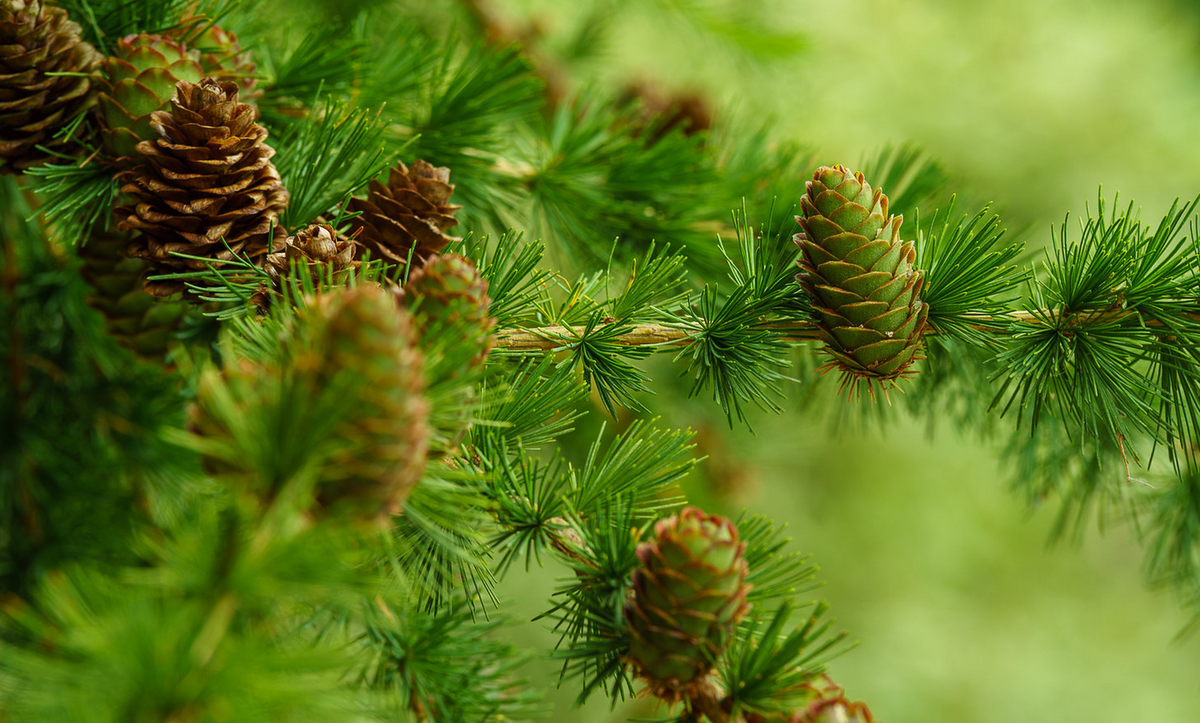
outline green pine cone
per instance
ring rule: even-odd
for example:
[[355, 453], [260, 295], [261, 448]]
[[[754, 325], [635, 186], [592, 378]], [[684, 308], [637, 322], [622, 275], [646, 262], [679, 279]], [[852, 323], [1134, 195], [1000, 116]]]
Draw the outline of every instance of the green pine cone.
[[320, 296], [309, 310], [317, 336], [309, 348], [324, 356], [319, 374], [331, 375], [348, 371], [360, 379], [357, 414], [336, 432], [351, 444], [327, 467], [317, 491], [317, 501], [323, 509], [353, 507], [361, 517], [397, 513], [425, 470], [430, 434], [428, 423], [429, 405], [424, 397], [423, 356], [418, 348], [410, 314], [398, 306], [393, 293], [379, 286], [362, 286]]
[[654, 695], [673, 701], [684, 695], [689, 686], [708, 674], [728, 643], [737, 624], [749, 609], [746, 597], [750, 587], [744, 582], [748, 571], [736, 528], [725, 518], [707, 514], [695, 507], [687, 507], [681, 512], [656, 524], [654, 538], [639, 545], [637, 552], [641, 564], [632, 577], [633, 596], [624, 609], [630, 640], [628, 658], [651, 683]]
[[431, 256], [424, 264], [410, 273], [404, 288], [404, 296], [418, 313], [422, 334], [458, 333], [462, 335], [461, 344], [463, 348], [476, 350], [472, 365], [477, 368], [482, 365], [494, 343], [491, 332], [496, 322], [489, 314], [490, 300], [487, 295], [488, 285], [470, 260], [454, 254], [444, 254]]
[[287, 321], [284, 358], [260, 362], [234, 358], [222, 371], [203, 374], [191, 416], [191, 428], [199, 439], [205, 468], [215, 474], [226, 474], [250, 499], [273, 500], [281, 493], [280, 485], [298, 477], [302, 471], [315, 471], [313, 494], [315, 515], [375, 524], [398, 512], [425, 471], [430, 434], [421, 353], [416, 344], [410, 314], [396, 303], [394, 293], [377, 286], [363, 286], [306, 298], [298, 317]]
[[150, 124], [152, 112], [166, 109], [180, 79], [197, 84], [204, 76], [198, 51], [189, 49], [179, 41], [165, 36], [142, 33], [117, 40], [115, 56], [106, 58], [103, 63], [104, 77], [99, 102], [105, 149], [110, 156], [124, 166], [135, 165], [140, 157], [135, 150], [139, 142], [157, 137]]
[[798, 281], [809, 295], [817, 315], [816, 326], [833, 360], [830, 365], [840, 369], [852, 390], [859, 382], [884, 384], [909, 375], [908, 367], [917, 357], [929, 309], [919, 298], [924, 272], [913, 268], [915, 253], [913, 242], [900, 241], [901, 216], [888, 216], [888, 199], [880, 189], [873, 189], [861, 175], [839, 166], [818, 168], [801, 199], [802, 215], [795, 217], [803, 231], [794, 237], [802, 252]]
[[123, 255], [123, 250], [128, 242], [128, 234], [110, 232], [96, 234], [78, 249], [78, 255], [82, 263], [81, 274], [94, 290], [88, 298], [89, 304], [101, 312], [105, 318], [108, 331], [116, 337], [121, 344], [147, 359], [161, 360], [166, 354], [171, 334], [176, 331], [189, 308], [182, 302], [159, 301], [143, 290], [142, 277], [145, 271], [145, 261]]
[[875, 723], [875, 719], [867, 706], [860, 702], [852, 702], [845, 697], [843, 689], [827, 676], [823, 676], [812, 683], [805, 685], [814, 699], [804, 708], [794, 712], [788, 723]]

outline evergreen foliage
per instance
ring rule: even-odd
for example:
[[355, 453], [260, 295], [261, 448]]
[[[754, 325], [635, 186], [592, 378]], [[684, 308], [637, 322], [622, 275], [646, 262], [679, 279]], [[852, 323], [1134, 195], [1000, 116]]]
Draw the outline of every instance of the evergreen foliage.
[[[530, 655], [497, 636], [508, 622], [495, 582], [545, 564], [567, 570], [542, 617], [562, 638], [551, 654], [579, 699], [658, 695], [676, 721], [816, 721], [814, 710], [871, 717], [824, 677], [827, 660], [849, 648], [813, 594], [817, 570], [767, 518], [745, 516], [678, 531], [663, 521], [689, 517], [679, 485], [698, 461], [692, 431], [629, 415], [652, 406], [654, 354], [673, 362], [693, 394], [710, 397], [732, 426], [779, 407], [795, 376], [794, 357], [815, 355], [824, 306], [796, 283], [802, 252], [792, 219], [814, 169], [808, 154], [760, 129], [684, 126], [642, 103], [589, 87], [559, 94], [548, 60], [475, 1], [441, 14], [423, 4], [302, 4], [295, 36], [265, 25], [249, 3], [61, 0], [88, 43], [109, 56], [123, 36], [144, 32], [198, 39], [214, 24], [238, 31], [241, 46], [201, 50], [253, 54], [258, 108], [288, 201], [252, 256], [222, 240], [213, 253], [175, 254], [146, 283], [181, 287], [192, 312], [165, 353], [139, 359], [119, 344], [110, 321], [88, 305], [79, 248], [113, 229], [112, 207], [131, 204], [115, 174], [120, 160], [101, 141], [98, 111], [62, 118], [52, 162], [0, 177], [0, 360], [0, 718], [13, 721], [502, 721], [542, 716], [542, 683], [520, 673]], [[1156, 224], [1102, 197], [1073, 236], [1063, 222], [1043, 263], [1031, 269], [988, 207], [959, 217], [943, 167], [914, 148], [902, 146], [867, 159], [866, 179], [889, 192], [923, 279], [928, 327], [905, 347], [924, 355], [903, 385], [913, 410], [948, 409], [986, 437], [1006, 438], [1019, 495], [1061, 505], [1061, 531], [1078, 529], [1092, 514], [1141, 522], [1149, 582], [1169, 586], [1200, 616], [1200, 227], [1196, 202], [1178, 203]], [[753, 64], [798, 51], [803, 42], [733, 4], [660, 0], [638, 10], [681, 20], [714, 45]], [[256, 202], [233, 153], [204, 181], [205, 199], [187, 197], [186, 163], [215, 165], [200, 142], [162, 164], [177, 188], [147, 180], [138, 193], [191, 223], [228, 230], [225, 202]], [[452, 169], [462, 237], [447, 237], [448, 181], [415, 174], [392, 189], [413, 241], [407, 253], [384, 259], [363, 249], [358, 207], [389, 168]], [[283, 241], [321, 222], [321, 243], [356, 249], [352, 266], [280, 257]], [[559, 51], [567, 69], [589, 63], [607, 41], [603, 10], [629, 5], [612, 0]], [[171, 121], [224, 153], [230, 119], [218, 101], [204, 123], [181, 111]], [[670, 638], [687, 650], [695, 680], [672, 681], [645, 651]], [[661, 583], [685, 620], [674, 630], [660, 605], [635, 632], [628, 615], [656, 604], [636, 586]], [[615, 419], [581, 445], [575, 428], [589, 413]], [[840, 409], [847, 401], [816, 385], [813, 402]], [[733, 597], [737, 614], [705, 607], [714, 593]], [[149, 178], [144, 152], [120, 178]], [[441, 245], [417, 255], [421, 237]], [[882, 398], [865, 415], [887, 414]]]

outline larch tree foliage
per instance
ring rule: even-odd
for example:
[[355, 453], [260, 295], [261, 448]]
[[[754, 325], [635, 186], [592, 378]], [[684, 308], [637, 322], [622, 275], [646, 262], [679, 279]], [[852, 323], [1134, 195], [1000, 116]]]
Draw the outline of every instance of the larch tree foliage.
[[[539, 718], [546, 685], [573, 686], [579, 699], [654, 696], [667, 720], [731, 723], [872, 721], [872, 713], [825, 675], [826, 661], [848, 648], [814, 595], [815, 569], [768, 518], [715, 515], [687, 505], [677, 486], [698, 461], [693, 433], [643, 414], [657, 354], [736, 426], [775, 408], [798, 377], [818, 405], [876, 415], [902, 403], [918, 414], [951, 413], [986, 436], [1010, 438], [1006, 458], [1030, 503], [1057, 502], [1063, 532], [1097, 517], [1136, 520], [1145, 539], [1147, 576], [1200, 613], [1200, 263], [1195, 202], [1178, 204], [1159, 222], [1143, 222], [1134, 207], [1100, 199], [1081, 222], [1063, 222], [1044, 258], [1027, 267], [989, 209], [955, 210], [940, 166], [908, 147], [861, 159], [861, 172], [816, 165], [800, 146], [711, 112], [701, 99], [633, 83], [621, 94], [571, 83], [571, 71], [604, 48], [612, 12], [650, 12], [751, 63], [788, 55], [803, 45], [742, 3], [600, 1], [567, 44], [552, 47], [486, 3], [289, 3], [285, 13], [231, 0], [0, 0], [0, 348], [5, 383], [0, 384], [0, 721], [501, 721]], [[568, 570], [543, 615], [562, 638], [553, 651], [521, 651], [495, 634], [510, 620], [493, 592], [495, 581], [553, 561]], [[563, 441], [584, 414], [618, 417], [620, 429], [573, 448]], [[520, 665], [536, 653], [562, 661], [560, 680], [526, 680]]]

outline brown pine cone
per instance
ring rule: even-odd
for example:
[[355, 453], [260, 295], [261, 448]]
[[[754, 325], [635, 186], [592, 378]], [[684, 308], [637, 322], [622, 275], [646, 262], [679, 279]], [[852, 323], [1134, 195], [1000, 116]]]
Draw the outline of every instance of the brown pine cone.
[[37, 146], [53, 150], [65, 147], [68, 140], [54, 137], [93, 101], [94, 94], [92, 74], [102, 57], [90, 44], [80, 39], [80, 26], [69, 20], [66, 10], [44, 6], [40, 0], [0, 0], [0, 172], [14, 174], [54, 158]]
[[[125, 182], [121, 190], [130, 200], [115, 209], [118, 230], [141, 230], [128, 249], [129, 255], [146, 259], [152, 275], [204, 269], [205, 261], [176, 257], [175, 252], [216, 260], [229, 260], [235, 254], [257, 261], [273, 250], [273, 228], [289, 197], [271, 160], [275, 150], [265, 144], [267, 129], [255, 123], [257, 112], [253, 106], [238, 102], [237, 84], [206, 78], [199, 85], [180, 80], [169, 111], [154, 111], [151, 124], [160, 137], [136, 146], [145, 162], [134, 169], [121, 174]], [[186, 288], [182, 281], [146, 281], [146, 290], [154, 296], [169, 296]]]
[[322, 277], [338, 281], [349, 271], [359, 268], [359, 262], [354, 260], [355, 242], [342, 237], [327, 223], [310, 223], [307, 228], [283, 241], [283, 249], [268, 256], [263, 267], [278, 288], [297, 268], [302, 275], [307, 272], [315, 288]]
[[359, 255], [369, 251], [371, 258], [399, 264], [407, 264], [411, 250], [413, 262], [417, 265], [442, 250], [450, 242], [460, 240], [444, 232], [460, 223], [452, 216], [462, 207], [448, 202], [456, 186], [448, 182], [450, 172], [449, 168], [436, 168], [422, 160], [416, 160], [410, 168], [401, 163], [391, 170], [387, 186], [376, 180], [371, 182], [367, 199], [351, 199], [347, 207], [348, 211], [362, 214], [351, 221], [355, 237], [361, 246]]

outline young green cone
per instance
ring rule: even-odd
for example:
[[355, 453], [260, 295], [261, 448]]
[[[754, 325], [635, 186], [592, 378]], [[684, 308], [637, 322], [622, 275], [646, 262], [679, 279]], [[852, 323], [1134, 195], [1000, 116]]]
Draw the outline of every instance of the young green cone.
[[350, 371], [361, 380], [356, 415], [336, 432], [352, 443], [328, 466], [316, 497], [322, 508], [350, 507], [368, 515], [396, 514], [425, 470], [430, 434], [428, 423], [429, 407], [424, 395], [423, 356], [418, 348], [410, 314], [396, 304], [394, 293], [377, 286], [361, 286], [321, 296], [311, 308], [318, 336], [309, 348], [324, 355], [325, 374]]
[[769, 713], [748, 713], [745, 718], [746, 723], [877, 723], [868, 706], [860, 702], [852, 702], [845, 697], [843, 689], [827, 676], [821, 676], [801, 686], [800, 691], [804, 693], [806, 702], [803, 706], [789, 712]]
[[795, 217], [803, 232], [794, 237], [802, 251], [800, 285], [807, 291], [818, 316], [816, 326], [833, 360], [830, 365], [841, 370], [852, 390], [858, 382], [885, 384], [906, 375], [921, 345], [928, 308], [919, 298], [924, 272], [913, 268], [915, 257], [913, 242], [900, 241], [901, 217], [888, 215], [888, 199], [880, 189], [873, 189], [862, 175], [840, 166], [818, 168], [801, 199], [802, 215]]
[[115, 55], [105, 59], [103, 63], [104, 76], [99, 104], [105, 151], [120, 168], [129, 168], [141, 161], [135, 147], [138, 143], [154, 139], [156, 135], [150, 123], [153, 111], [166, 110], [179, 80], [197, 83], [205, 76], [199, 61], [199, 52], [188, 48], [179, 40], [160, 35], [141, 33], [119, 39], [115, 45]]
[[805, 708], [794, 712], [788, 723], [875, 723], [875, 719], [868, 707], [863, 703], [850, 701], [845, 697], [843, 689], [826, 676], [806, 686], [814, 698]]
[[221, 372], [208, 372], [201, 381], [190, 424], [201, 443], [205, 468], [226, 475], [253, 499], [272, 500], [282, 492], [282, 486], [305, 470], [315, 471], [314, 497], [318, 514], [374, 523], [398, 511], [425, 471], [430, 434], [421, 353], [416, 344], [410, 314], [395, 303], [394, 293], [377, 286], [360, 286], [306, 299], [299, 316], [289, 319], [282, 333], [283, 353], [263, 361], [232, 359]]
[[656, 523], [653, 539], [640, 543], [637, 552], [641, 564], [632, 577], [633, 596], [624, 609], [630, 640], [628, 658], [651, 684], [654, 695], [675, 701], [710, 672], [728, 643], [737, 624], [749, 609], [746, 597], [750, 587], [744, 582], [748, 571], [736, 528], [730, 521], [689, 506], [676, 515]]
[[419, 313], [422, 335], [454, 333], [462, 337], [454, 346], [475, 351], [471, 366], [481, 366], [494, 342], [491, 332], [496, 322], [489, 313], [488, 285], [470, 260], [454, 254], [443, 254], [430, 257], [425, 263], [411, 272], [404, 287], [404, 297]]

